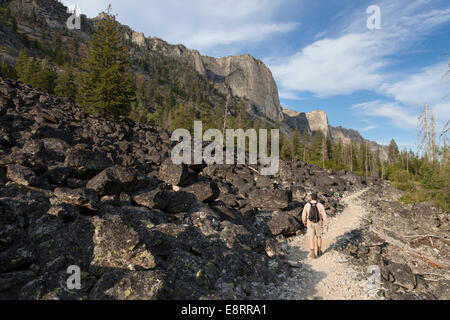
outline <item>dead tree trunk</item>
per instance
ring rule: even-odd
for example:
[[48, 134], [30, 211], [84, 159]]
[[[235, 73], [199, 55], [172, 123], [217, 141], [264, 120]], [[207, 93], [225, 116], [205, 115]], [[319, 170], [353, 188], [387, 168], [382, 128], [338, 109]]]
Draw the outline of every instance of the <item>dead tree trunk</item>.
[[428, 104], [425, 104], [425, 123], [427, 146], [427, 153], [426, 157], [428, 161], [431, 161], [431, 152], [430, 133], [429, 129], [428, 112]]
[[434, 109], [432, 109], [431, 112], [431, 117], [432, 143], [432, 160], [434, 164], [437, 161], [436, 138], [435, 124], [434, 113]]
[[446, 261], [442, 261], [426, 255], [415, 249], [410, 247], [409, 245], [391, 237], [387, 235], [380, 231], [376, 230], [372, 228], [372, 231], [380, 238], [386, 242], [412, 255], [417, 257], [435, 268], [440, 269], [450, 269], [450, 263]]

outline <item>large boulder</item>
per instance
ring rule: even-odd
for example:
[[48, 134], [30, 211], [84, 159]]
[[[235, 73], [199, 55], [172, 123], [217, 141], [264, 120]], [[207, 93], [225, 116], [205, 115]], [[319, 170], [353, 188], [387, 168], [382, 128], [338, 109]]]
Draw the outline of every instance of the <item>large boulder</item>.
[[409, 290], [413, 290], [416, 285], [416, 278], [410, 267], [408, 265], [391, 262], [389, 265], [383, 268], [383, 272], [392, 275], [394, 283], [403, 287]]
[[270, 212], [262, 212], [258, 214], [257, 219], [263, 222], [268, 229], [272, 235], [276, 236], [280, 235], [287, 236], [292, 236], [296, 234], [296, 232], [302, 227], [299, 223], [295, 218], [288, 214], [284, 212], [280, 211], [272, 211], [274, 212], [268, 211]]
[[292, 186], [291, 189], [292, 195], [292, 199], [299, 202], [303, 202], [307, 196], [307, 193], [304, 187], [302, 186]]
[[217, 199], [220, 195], [220, 191], [216, 183], [212, 181], [201, 181], [191, 185], [184, 189], [184, 191], [194, 194], [197, 197], [198, 201], [206, 203], [210, 203]]
[[258, 189], [254, 189], [249, 195], [250, 204], [255, 208], [274, 209], [283, 209], [288, 207], [290, 200], [290, 193], [284, 190], [278, 190], [280, 189], [275, 190], [265, 189], [262, 190]]
[[134, 269], [138, 267], [145, 269], [152, 269], [156, 267], [156, 261], [153, 255], [145, 247], [139, 246], [140, 241], [138, 233], [130, 227], [123, 223], [120, 216], [107, 214], [101, 218], [99, 217], [93, 217], [93, 224], [95, 228], [93, 239], [94, 244], [93, 257], [91, 265], [97, 267], [123, 269]]
[[166, 193], [162, 192], [160, 192], [164, 190], [157, 188], [150, 191], [143, 193], [138, 194], [133, 197], [134, 202], [140, 206], [146, 207], [152, 209], [152, 208], [161, 207], [165, 207], [169, 201], [169, 197], [164, 195], [166, 195]]
[[134, 196], [133, 201], [139, 205], [152, 209], [159, 209], [165, 212], [170, 213], [176, 213], [187, 212], [197, 203], [197, 199], [194, 194], [183, 191], [172, 191], [156, 189], [151, 191]]
[[165, 277], [161, 272], [152, 270], [142, 271], [122, 271], [118, 270], [107, 273], [100, 278], [91, 291], [89, 298], [93, 300], [158, 300], [164, 298], [162, 295], [166, 289]]
[[184, 186], [189, 176], [188, 168], [185, 164], [177, 165], [173, 164], [172, 159], [166, 159], [161, 165], [159, 171], [159, 179], [171, 185], [176, 186]]
[[316, 185], [319, 186], [332, 186], [337, 185], [337, 182], [329, 176], [325, 174], [322, 174], [318, 176], [316, 180]]
[[194, 207], [197, 203], [197, 198], [191, 193], [180, 191], [175, 192], [169, 191], [164, 196], [168, 196], [169, 199], [165, 207], [157, 207], [157, 208], [169, 213], [176, 213], [187, 212]]
[[271, 258], [281, 258], [287, 255], [287, 253], [280, 245], [275, 239], [270, 238], [266, 240], [265, 247], [266, 254]]
[[233, 223], [229, 221], [221, 221], [222, 230], [220, 234], [220, 239], [225, 243], [228, 248], [232, 249], [236, 247], [236, 246], [240, 246], [248, 250], [255, 248], [255, 242], [253, 234], [247, 230], [244, 226]]
[[55, 197], [62, 203], [67, 203], [72, 204], [78, 206], [87, 208], [91, 210], [98, 210], [98, 194], [92, 190], [88, 190], [84, 188], [71, 189], [67, 188], [55, 188], [54, 193]]
[[105, 169], [113, 165], [112, 161], [104, 154], [100, 152], [93, 152], [88, 150], [78, 149], [72, 149], [67, 152], [64, 163], [66, 167], [75, 169], [80, 176], [92, 177], [99, 173]]
[[91, 189], [95, 191], [100, 195], [110, 195], [123, 193], [132, 193], [135, 187], [136, 183], [136, 173], [131, 169], [126, 167], [118, 166], [114, 166], [104, 170], [89, 181], [86, 186], [87, 189]]
[[18, 165], [9, 165], [7, 168], [7, 179], [8, 179], [20, 185], [29, 186], [34, 186], [38, 183], [38, 179], [35, 173], [31, 169], [24, 166]]
[[70, 204], [65, 203], [61, 203], [53, 206], [48, 210], [47, 214], [59, 217], [60, 218], [65, 222], [70, 222], [74, 221], [78, 217], [80, 212], [78, 207]]

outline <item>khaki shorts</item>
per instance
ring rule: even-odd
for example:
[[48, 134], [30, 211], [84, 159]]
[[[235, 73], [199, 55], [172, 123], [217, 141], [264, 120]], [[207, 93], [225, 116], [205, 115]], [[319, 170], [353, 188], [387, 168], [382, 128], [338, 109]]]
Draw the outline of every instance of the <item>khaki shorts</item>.
[[316, 223], [309, 221], [307, 223], [307, 231], [306, 235], [309, 236], [315, 236], [322, 237], [323, 233], [323, 228], [321, 224], [322, 223]]

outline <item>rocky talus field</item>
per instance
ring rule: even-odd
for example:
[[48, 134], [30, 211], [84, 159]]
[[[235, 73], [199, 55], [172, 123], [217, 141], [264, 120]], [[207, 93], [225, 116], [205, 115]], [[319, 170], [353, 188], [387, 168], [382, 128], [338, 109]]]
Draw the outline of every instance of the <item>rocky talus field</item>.
[[[448, 264], [449, 213], [441, 212], [429, 204], [403, 206], [394, 201], [399, 192], [376, 178], [366, 179], [343, 171], [334, 173], [299, 161], [281, 162], [277, 176], [262, 176], [258, 174], [259, 167], [246, 165], [173, 165], [169, 155], [174, 143], [170, 139], [170, 133], [151, 125], [136, 124], [126, 119], [114, 120], [107, 117], [90, 116], [68, 99], [57, 98], [10, 80], [0, 79], [0, 299], [285, 299], [285, 298], [311, 298], [314, 293], [289, 295], [281, 289], [287, 286], [314, 291], [314, 282], [309, 287], [299, 285], [299, 274], [304, 274], [301, 281], [308, 281], [307, 257], [292, 255], [293, 245], [304, 239], [304, 229], [300, 217], [308, 192], [318, 192], [332, 220], [343, 223], [341, 214], [350, 205], [342, 199], [358, 192], [366, 213], [355, 229], [336, 236], [321, 259], [331, 259], [328, 268], [333, 268], [333, 263], [344, 263], [356, 274], [348, 279], [360, 283], [366, 276], [367, 265], [380, 265], [383, 288], [376, 298], [400, 299], [449, 298]], [[67, 268], [73, 264], [81, 269], [81, 290], [69, 290], [67, 284]], [[407, 241], [408, 247], [398, 247], [393, 238], [400, 242]], [[420, 254], [407, 253], [409, 247]], [[335, 262], [332, 258], [335, 254], [342, 262]]]

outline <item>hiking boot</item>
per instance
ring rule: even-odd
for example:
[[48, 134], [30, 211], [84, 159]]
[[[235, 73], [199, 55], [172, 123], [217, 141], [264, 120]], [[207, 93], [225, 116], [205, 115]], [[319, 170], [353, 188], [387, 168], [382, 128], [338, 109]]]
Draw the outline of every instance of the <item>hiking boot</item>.
[[315, 259], [315, 252], [316, 251], [312, 250], [310, 252], [310, 257], [311, 259]]
[[318, 248], [318, 252], [317, 255], [318, 257], [322, 256], [323, 253], [322, 252], [321, 248]]

